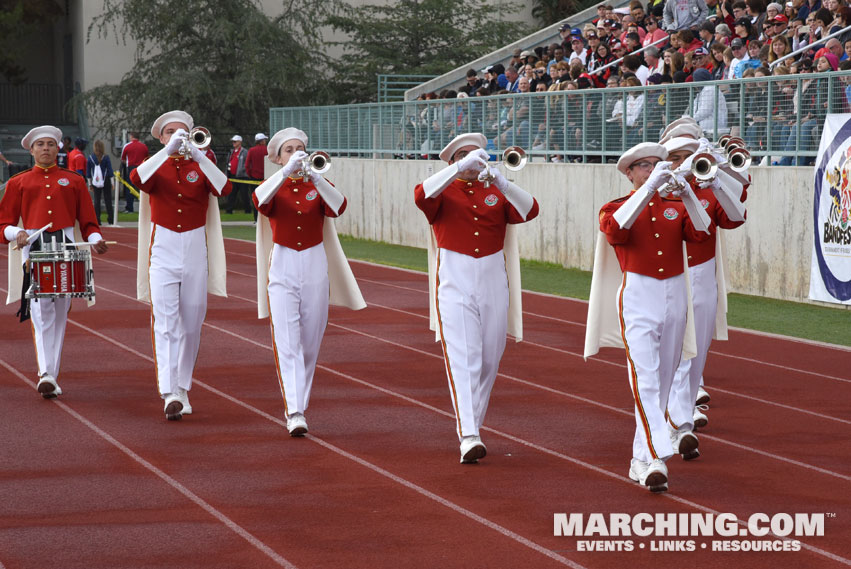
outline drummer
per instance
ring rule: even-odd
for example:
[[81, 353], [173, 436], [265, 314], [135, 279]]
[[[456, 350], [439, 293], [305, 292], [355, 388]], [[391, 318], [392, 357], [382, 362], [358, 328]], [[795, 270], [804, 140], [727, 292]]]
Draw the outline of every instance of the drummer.
[[[9, 286], [7, 304], [22, 298], [30, 280], [22, 269], [31, 247], [37, 247], [39, 240], [27, 241], [30, 235], [51, 223], [51, 237], [71, 242], [80, 241], [75, 236], [76, 229], [98, 254], [106, 253], [108, 247], [101, 235], [85, 179], [76, 172], [58, 167], [56, 163], [62, 132], [53, 126], [40, 126], [29, 131], [22, 140], [22, 146], [33, 155], [35, 166], [10, 178], [0, 205], [0, 242], [10, 244], [9, 265], [10, 281], [20, 281], [23, 286]], [[38, 369], [38, 392], [46, 399], [54, 398], [63, 393], [58, 384], [60, 361], [67, 318], [71, 303], [67, 296], [30, 303], [24, 298], [19, 313], [22, 322], [31, 316]]]

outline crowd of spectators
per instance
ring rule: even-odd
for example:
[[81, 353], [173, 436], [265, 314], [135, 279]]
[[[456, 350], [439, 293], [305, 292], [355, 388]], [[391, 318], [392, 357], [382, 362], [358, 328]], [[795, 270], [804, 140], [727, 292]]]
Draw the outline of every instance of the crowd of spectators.
[[[835, 108], [828, 109], [827, 81], [814, 79], [698, 86], [702, 82], [757, 77], [795, 75], [851, 69], [851, 30], [829, 40], [823, 39], [851, 25], [851, 8], [835, 0], [792, 0], [782, 4], [760, 0], [651, 0], [647, 4], [633, 0], [627, 8], [615, 9], [610, 5], [597, 6], [597, 18], [581, 27], [560, 26], [561, 41], [527, 50], [516, 50], [508, 64], [496, 63], [479, 72], [470, 68], [461, 87], [421, 96], [422, 100], [444, 99], [440, 104], [428, 105], [405, 125], [404, 142], [421, 144], [419, 156], [430, 156], [429, 140], [447, 139], [472, 127], [483, 132], [496, 148], [512, 144], [553, 151], [549, 158], [554, 161], [582, 159], [570, 150], [603, 148], [606, 152], [620, 150], [644, 139], [655, 140], [665, 121], [691, 114], [711, 136], [730, 132], [730, 127], [754, 149], [782, 153], [816, 149], [825, 113], [851, 111], [851, 92], [844, 77], [840, 92], [832, 98]], [[693, 84], [691, 89], [627, 91], [619, 97], [580, 94], [576, 91], [612, 87], [657, 86], [672, 84]], [[547, 91], [568, 91], [562, 95], [550, 97], [509, 97], [477, 104], [473, 100], [459, 105], [457, 99], [494, 95], [537, 93]], [[787, 155], [780, 163], [792, 163]], [[766, 128], [769, 115], [772, 129]]]

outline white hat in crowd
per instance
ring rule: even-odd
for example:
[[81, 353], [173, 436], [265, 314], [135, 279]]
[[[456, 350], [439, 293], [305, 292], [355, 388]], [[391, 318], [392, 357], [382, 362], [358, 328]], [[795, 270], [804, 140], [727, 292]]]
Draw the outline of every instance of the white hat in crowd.
[[254, 137], [255, 142], [269, 138], [263, 133], [257, 133]]
[[278, 156], [281, 147], [286, 141], [295, 139], [301, 141], [307, 148], [308, 136], [302, 131], [293, 127], [289, 127], [275, 133], [267, 144], [268, 148], [267, 153], [269, 156], [274, 158]]
[[234, 135], [231, 139], [231, 141], [239, 141], [241, 142], [243, 140], [241, 136], [239, 135]]
[[55, 140], [57, 144], [61, 144], [62, 133], [61, 130], [53, 126], [47, 125], [32, 128], [22, 139], [21, 143], [23, 148], [27, 150], [31, 149], [33, 143], [37, 140], [43, 138], [51, 138]]
[[617, 163], [617, 169], [626, 176], [627, 169], [634, 163], [644, 158], [656, 157], [664, 161], [668, 155], [668, 150], [661, 144], [650, 142], [644, 142], [634, 146], [625, 152], [620, 158]]
[[159, 139], [165, 126], [170, 123], [177, 122], [184, 124], [186, 126], [186, 130], [190, 130], [193, 128], [194, 124], [193, 118], [188, 113], [178, 110], [165, 113], [156, 119], [151, 129], [151, 133], [154, 138]]
[[447, 145], [439, 154], [440, 159], [449, 162], [457, 151], [458, 150], [463, 147], [473, 145], [483, 149], [487, 147], [487, 139], [483, 134], [477, 133], [467, 133], [456, 136], [452, 141], [450, 141]]

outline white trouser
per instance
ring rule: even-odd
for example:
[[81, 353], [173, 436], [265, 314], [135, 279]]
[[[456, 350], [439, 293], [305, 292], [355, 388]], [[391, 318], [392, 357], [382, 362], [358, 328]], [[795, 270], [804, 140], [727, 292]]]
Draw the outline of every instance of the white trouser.
[[42, 298], [37, 300], [31, 299], [30, 306], [31, 320], [38, 367], [38, 376], [50, 375], [58, 379], [60, 364], [68, 313], [71, 306], [71, 298], [62, 298], [50, 299]]
[[674, 374], [680, 360], [686, 322], [687, 304], [685, 276], [681, 275], [662, 280], [634, 273], [626, 272], [618, 294], [617, 301], [627, 358], [630, 387], [635, 401], [636, 429], [633, 444], [633, 457], [646, 462], [658, 458], [667, 460], [673, 453], [665, 412]]
[[311, 389], [321, 343], [328, 320], [329, 290], [328, 268], [324, 245], [321, 243], [306, 250], [298, 251], [276, 244], [272, 250], [269, 272], [268, 297], [276, 366], [287, 417], [294, 413], [304, 413], [308, 406]]
[[696, 357], [688, 360], [682, 360], [676, 372], [668, 401], [668, 414], [672, 426], [680, 430], [693, 430], [693, 414], [698, 387], [702, 384], [702, 376], [715, 327], [717, 300], [717, 290], [715, 257], [701, 264], [688, 269], [691, 284], [697, 352]]
[[187, 390], [191, 389], [193, 372], [200, 343], [201, 328], [205, 317], [207, 305], [207, 254], [205, 226], [179, 234], [161, 226], [153, 226], [150, 266], [150, 287], [152, 306], [152, 325], [154, 340], [154, 353], [160, 394], [176, 393], [177, 386]]
[[451, 396], [457, 420], [457, 432], [459, 437], [478, 435], [484, 419], [501, 358], [505, 348], [508, 304], [508, 284], [503, 251], [479, 259], [442, 248], [438, 251], [437, 284], [437, 311]]

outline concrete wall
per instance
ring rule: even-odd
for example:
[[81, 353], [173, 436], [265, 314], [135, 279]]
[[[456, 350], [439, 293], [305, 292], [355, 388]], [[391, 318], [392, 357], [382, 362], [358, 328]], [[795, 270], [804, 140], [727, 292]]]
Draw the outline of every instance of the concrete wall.
[[[753, 181], [748, 200], [748, 222], [737, 230], [726, 232], [727, 263], [733, 292], [804, 302], [808, 293], [812, 236], [812, 167], [753, 167], [751, 171]], [[563, 266], [591, 270], [599, 209], [607, 201], [629, 193], [628, 181], [611, 165], [531, 164], [510, 177], [536, 197], [541, 207], [539, 218], [521, 226], [519, 233], [521, 257], [557, 263]], [[345, 193], [349, 201], [348, 211], [336, 222], [340, 232], [357, 237], [425, 248], [428, 233], [425, 219], [413, 202], [413, 188], [442, 163], [418, 161], [346, 159], [334, 157], [328, 177]]]

